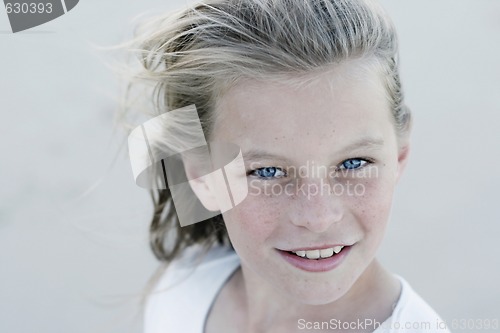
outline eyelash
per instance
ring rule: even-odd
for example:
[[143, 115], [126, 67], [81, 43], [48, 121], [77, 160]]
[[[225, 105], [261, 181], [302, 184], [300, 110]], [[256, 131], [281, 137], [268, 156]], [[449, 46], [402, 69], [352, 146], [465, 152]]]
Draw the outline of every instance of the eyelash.
[[[252, 170], [251, 170], [246, 174], [248, 175], [252, 175], [264, 180], [273, 179], [271, 178], [277, 179], [282, 178], [287, 176], [287, 175], [286, 171], [278, 167], [269, 166], [265, 167], [259, 168]], [[285, 174], [284, 175], [279, 177], [263, 177], [255, 174], [259, 171], [266, 169], [277, 169], [275, 170], [280, 171]]]
[[[259, 178], [264, 180], [275, 179], [279, 179], [287, 176], [287, 172], [281, 168], [279, 167], [268, 166], [264, 167], [251, 170], [247, 172], [247, 176], [255, 176]], [[350, 158], [343, 161], [337, 166], [336, 171], [341, 170], [357, 170], [366, 166], [367, 165], [374, 163], [374, 161], [368, 158], [357, 157], [355, 158]], [[278, 177], [272, 177], [274, 176], [266, 177], [260, 176], [256, 174], [259, 171], [264, 170], [267, 169], [274, 169], [283, 173], [285, 175], [282, 175]], [[349, 161], [353, 161], [354, 160], [359, 160], [365, 163], [356, 168], [352, 168], [350, 169], [345, 167], [344, 164]]]
[[[357, 157], [355, 158], [351, 158], [347, 159], [342, 162], [341, 162], [339, 167], [337, 167], [337, 170], [357, 170], [369, 164], [372, 164], [373, 162], [374, 161], [368, 158]], [[345, 163], [349, 161], [353, 161], [354, 160], [359, 160], [366, 163], [363, 164], [359, 167], [351, 169], [345, 168], [347, 167], [341, 168], [344, 164]]]

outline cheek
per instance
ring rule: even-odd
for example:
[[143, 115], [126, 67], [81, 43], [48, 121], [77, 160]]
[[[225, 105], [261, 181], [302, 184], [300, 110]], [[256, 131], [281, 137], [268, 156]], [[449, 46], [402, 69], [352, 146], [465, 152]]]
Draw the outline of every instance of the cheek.
[[281, 220], [282, 213], [280, 209], [280, 205], [275, 200], [271, 200], [264, 198], [249, 195], [245, 200], [235, 207], [223, 214], [228, 232], [234, 247], [237, 248], [244, 244], [251, 246], [252, 244], [263, 243], [268, 239], [276, 232]]
[[389, 174], [381, 174], [377, 177], [375, 177], [358, 181], [358, 189], [363, 188], [362, 189], [362, 195], [359, 195], [360, 191], [358, 190], [357, 195], [352, 198], [350, 203], [351, 209], [356, 218], [360, 223], [365, 232], [380, 232], [382, 234], [388, 221], [391, 209], [395, 183], [392, 176], [391, 178]]

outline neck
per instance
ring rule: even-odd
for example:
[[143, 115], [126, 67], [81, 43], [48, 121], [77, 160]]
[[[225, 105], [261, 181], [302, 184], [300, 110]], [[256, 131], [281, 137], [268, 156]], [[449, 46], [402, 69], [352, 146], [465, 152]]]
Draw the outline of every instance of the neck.
[[[279, 293], [264, 282], [253, 275], [246, 272], [244, 268], [234, 276], [234, 289], [237, 301], [236, 306], [241, 308], [241, 327], [247, 327], [249, 332], [290, 332], [299, 331], [299, 320], [301, 319], [307, 322], [328, 322], [333, 319], [343, 322], [356, 322], [360, 319], [373, 319], [380, 323], [386, 320], [392, 313], [393, 308], [399, 297], [400, 291], [400, 283], [380, 265], [375, 259], [357, 280], [348, 292], [333, 302], [321, 305], [311, 305], [302, 303], [298, 300], [292, 300], [288, 297]], [[371, 332], [374, 328], [365, 330]]]

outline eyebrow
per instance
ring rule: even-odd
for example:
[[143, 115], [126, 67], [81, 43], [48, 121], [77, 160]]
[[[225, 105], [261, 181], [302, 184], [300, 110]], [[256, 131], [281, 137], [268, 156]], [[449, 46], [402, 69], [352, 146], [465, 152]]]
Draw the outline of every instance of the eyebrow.
[[[364, 149], [377, 149], [381, 148], [384, 144], [384, 139], [377, 137], [364, 137], [342, 148], [338, 153], [342, 153]], [[289, 159], [281, 155], [275, 154], [258, 149], [251, 149], [242, 153], [244, 161], [267, 160], [278, 160], [285, 161], [289, 162]]]
[[261, 150], [257, 149], [253, 149], [242, 153], [243, 159], [245, 161], [266, 160], [277, 160], [288, 161], [288, 158]]
[[378, 137], [364, 137], [352, 143], [343, 148], [342, 148], [341, 152], [350, 151], [358, 149], [376, 149], [380, 148], [384, 145], [384, 141], [382, 138]]

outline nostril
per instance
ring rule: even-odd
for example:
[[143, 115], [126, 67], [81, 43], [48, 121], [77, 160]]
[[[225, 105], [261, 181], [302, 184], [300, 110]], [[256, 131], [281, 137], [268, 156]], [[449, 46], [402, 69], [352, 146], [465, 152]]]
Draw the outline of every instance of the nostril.
[[344, 218], [345, 214], [345, 210], [343, 204], [340, 200], [332, 200], [325, 196], [324, 198], [312, 201], [305, 200], [301, 200], [290, 205], [287, 214], [291, 223], [297, 226], [303, 227], [317, 233], [328, 230], [332, 224], [341, 222]]

